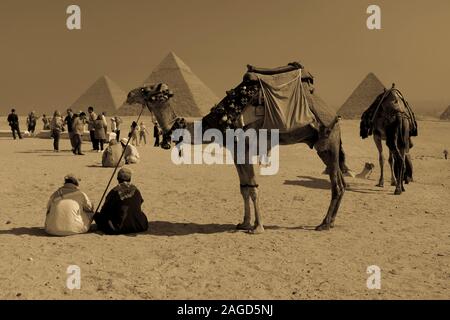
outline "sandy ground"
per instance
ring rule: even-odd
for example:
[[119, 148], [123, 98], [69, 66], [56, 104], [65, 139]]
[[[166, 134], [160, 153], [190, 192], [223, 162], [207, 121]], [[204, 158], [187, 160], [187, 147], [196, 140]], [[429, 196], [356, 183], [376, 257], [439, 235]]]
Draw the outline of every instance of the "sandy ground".
[[[206, 165], [176, 166], [170, 162], [170, 152], [149, 146], [139, 148], [143, 162], [133, 166], [135, 184], [140, 188], [145, 199], [144, 208], [151, 222], [148, 233], [131, 236], [106, 236], [96, 233], [60, 238], [46, 236], [42, 229], [47, 199], [61, 184], [63, 176], [70, 171], [82, 177], [81, 187], [97, 204], [112, 170], [98, 167], [101, 155], [89, 152], [85, 157], [74, 157], [69, 151], [53, 154], [50, 140], [30, 139], [19, 141], [0, 139], [0, 189], [0, 298], [13, 299], [313, 299], [359, 299], [450, 298], [450, 161], [442, 160], [442, 150], [450, 147], [450, 122], [420, 122], [420, 134], [412, 151], [416, 182], [407, 186], [407, 193], [396, 197], [388, 182], [383, 190], [374, 186], [378, 178], [377, 152], [371, 139], [363, 141], [358, 137], [358, 121], [344, 121], [342, 125], [344, 144], [350, 166], [358, 173], [367, 161], [376, 163], [377, 167], [370, 180], [348, 179], [351, 186], [344, 198], [337, 220], [336, 228], [328, 232], [312, 232], [309, 227], [320, 223], [328, 207], [330, 195], [328, 178], [321, 174], [323, 167], [315, 152], [300, 144], [282, 147], [280, 170], [276, 176], [260, 177], [261, 202], [267, 233], [256, 236], [234, 231], [234, 226], [242, 219], [243, 205], [238, 186], [237, 176], [233, 166]], [[377, 264], [382, 270], [381, 290], [368, 290], [366, 286], [366, 267]], [[66, 289], [66, 270], [69, 265], [78, 265], [81, 269], [81, 290]], [[66, 139], [61, 145], [68, 151], [69, 145]]]

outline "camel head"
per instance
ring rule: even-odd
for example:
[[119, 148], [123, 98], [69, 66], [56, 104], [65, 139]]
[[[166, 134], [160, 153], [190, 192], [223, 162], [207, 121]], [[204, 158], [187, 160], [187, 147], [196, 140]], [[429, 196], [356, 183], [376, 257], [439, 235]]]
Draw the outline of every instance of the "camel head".
[[130, 105], [134, 104], [138, 104], [149, 109], [149, 110], [155, 117], [163, 133], [163, 142], [160, 146], [165, 149], [170, 149], [170, 136], [173, 130], [181, 127], [184, 122], [184, 119], [178, 118], [170, 104], [170, 100], [174, 95], [167, 85], [163, 83], [160, 83], [156, 85], [147, 85], [133, 89], [128, 94], [126, 103]]

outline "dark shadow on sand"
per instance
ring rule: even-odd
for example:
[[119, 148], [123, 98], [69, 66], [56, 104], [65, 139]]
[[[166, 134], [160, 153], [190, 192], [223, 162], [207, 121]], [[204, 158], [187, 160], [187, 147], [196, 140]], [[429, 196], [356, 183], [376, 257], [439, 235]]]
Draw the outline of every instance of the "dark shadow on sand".
[[36, 227], [18, 227], [20, 228], [15, 228], [4, 230], [0, 230], [0, 235], [14, 235], [19, 236], [26, 235], [38, 237], [47, 237], [51, 236], [49, 235], [45, 232], [44, 228]]
[[284, 184], [287, 185], [302, 186], [307, 188], [316, 189], [328, 190], [331, 188], [331, 184], [329, 180], [315, 177], [307, 176], [298, 176], [299, 180], [285, 180]]
[[236, 232], [236, 225], [230, 224], [208, 224], [186, 223], [182, 223], [163, 221], [153, 221], [149, 222], [149, 226], [148, 231], [143, 234], [146, 234], [158, 236], [183, 236], [195, 234], [210, 234], [230, 232]]

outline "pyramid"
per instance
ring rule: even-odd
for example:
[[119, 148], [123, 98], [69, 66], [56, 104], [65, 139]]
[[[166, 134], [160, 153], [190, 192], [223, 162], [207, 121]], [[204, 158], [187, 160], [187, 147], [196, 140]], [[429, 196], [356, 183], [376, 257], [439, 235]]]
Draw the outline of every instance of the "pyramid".
[[127, 94], [114, 82], [108, 76], [102, 76], [87, 89], [71, 106], [74, 111], [83, 110], [85, 111], [91, 105], [97, 113], [104, 112], [108, 115], [115, 115], [119, 106], [120, 106]]
[[440, 119], [443, 120], [450, 120], [450, 106], [448, 106], [448, 108], [440, 115]]
[[374, 73], [369, 73], [353, 92], [340, 108], [337, 113], [345, 119], [360, 119], [363, 112], [371, 105], [378, 95], [382, 93], [385, 87], [377, 77]]
[[[171, 100], [171, 104], [178, 116], [189, 117], [200, 117], [206, 115], [210, 110], [219, 100], [215, 94], [204, 84], [182, 60], [175, 54], [175, 53], [170, 52], [153, 71], [147, 79], [142, 83], [145, 85], [163, 83], [167, 84], [174, 94], [174, 96]], [[131, 106], [124, 103], [120, 109], [120, 114], [127, 115], [133, 115], [139, 112], [141, 107], [136, 105]]]

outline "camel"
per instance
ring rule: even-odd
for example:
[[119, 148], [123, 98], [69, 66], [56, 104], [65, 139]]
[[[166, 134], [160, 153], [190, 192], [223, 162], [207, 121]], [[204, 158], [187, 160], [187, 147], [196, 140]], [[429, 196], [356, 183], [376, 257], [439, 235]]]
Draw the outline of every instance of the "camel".
[[[261, 85], [254, 76], [259, 74], [270, 75], [276, 75], [304, 68], [298, 62], [282, 67], [271, 69], [256, 68], [250, 65], [242, 83], [235, 88], [227, 92], [227, 96], [211, 109], [210, 113], [202, 118], [202, 130], [217, 129], [223, 132], [227, 129], [241, 128], [245, 131], [251, 128], [257, 130], [262, 129], [263, 120], [264, 116], [255, 114], [255, 109], [259, 106], [263, 109], [264, 99], [261, 93]], [[316, 127], [308, 125], [286, 132], [279, 131], [279, 145], [285, 145], [299, 143], [305, 143], [316, 150], [320, 158], [327, 167], [331, 183], [331, 201], [327, 212], [321, 224], [316, 227], [317, 231], [328, 230], [333, 227], [346, 187], [342, 171], [347, 169], [344, 160], [340, 129], [337, 117], [334, 113], [335, 120], [326, 125], [319, 121]], [[169, 149], [172, 131], [182, 128], [194, 135], [193, 128], [193, 123], [177, 116], [170, 106], [170, 99], [173, 95], [167, 85], [162, 83], [155, 85], [143, 86], [130, 91], [127, 97], [127, 104], [140, 104], [144, 110], [146, 106], [157, 120], [163, 132], [163, 139], [162, 148]], [[250, 233], [259, 234], [264, 232], [263, 220], [259, 205], [260, 199], [254, 165], [248, 162], [241, 164], [235, 162], [240, 184], [240, 190], [244, 203], [244, 212], [243, 221], [237, 225], [237, 230], [244, 230]], [[313, 91], [313, 77], [308, 73], [302, 73], [301, 83], [311, 104], [317, 98]], [[255, 219], [252, 226], [251, 222], [251, 202], [253, 203]], [[248, 159], [248, 148], [245, 148], [246, 158]]]
[[385, 91], [378, 96], [367, 110], [362, 114], [360, 125], [360, 136], [364, 139], [373, 134], [373, 138], [379, 154], [380, 176], [377, 186], [384, 187], [384, 161], [382, 141], [384, 140], [389, 149], [389, 162], [391, 173], [391, 185], [396, 187], [394, 194], [399, 196], [405, 189], [403, 183], [407, 184], [413, 181], [412, 172], [413, 168], [409, 150], [413, 145], [411, 140], [411, 136], [417, 136], [417, 125], [414, 114], [409, 105], [399, 90], [395, 88], [395, 84], [393, 84], [391, 89]]

